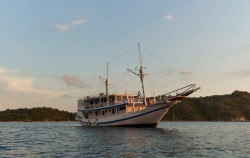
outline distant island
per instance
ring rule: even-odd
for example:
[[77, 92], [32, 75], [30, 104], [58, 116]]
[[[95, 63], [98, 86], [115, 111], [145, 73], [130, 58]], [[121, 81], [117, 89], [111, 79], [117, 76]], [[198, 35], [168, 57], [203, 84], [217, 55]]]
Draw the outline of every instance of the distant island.
[[250, 93], [246, 92], [239, 91], [235, 91], [231, 94], [223, 95], [217, 95], [205, 97], [193, 98], [187, 98], [170, 109], [170, 111], [164, 116], [163, 120], [174, 121], [250, 121]]
[[66, 111], [59, 111], [61, 110], [45, 107], [37, 107], [35, 108], [29, 109], [25, 108], [17, 109], [8, 109], [4, 111], [0, 111], [0, 121], [21, 121], [25, 122], [40, 121], [46, 122], [55, 121], [74, 121], [75, 119], [75, 113], [71, 113]]
[[[163, 120], [168, 121], [250, 121], [250, 93], [246, 92], [239, 91], [235, 91], [231, 94], [223, 95], [217, 95], [205, 97], [191, 98], [187, 98], [183, 100], [179, 103], [175, 105], [170, 110], [164, 117]], [[38, 107], [30, 109], [25, 108], [17, 109], [8, 109], [4, 111], [0, 111], [0, 121], [22, 121], [26, 122], [33, 121], [74, 121], [75, 113], [64, 111], [59, 111], [61, 110], [45, 107]]]

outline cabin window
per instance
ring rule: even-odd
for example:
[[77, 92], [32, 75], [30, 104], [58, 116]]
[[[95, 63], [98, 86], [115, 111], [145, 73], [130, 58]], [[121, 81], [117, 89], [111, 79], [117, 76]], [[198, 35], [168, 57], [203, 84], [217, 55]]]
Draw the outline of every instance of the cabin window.
[[93, 101], [90, 101], [90, 105], [94, 104], [93, 103]]
[[105, 111], [102, 111], [102, 115], [106, 114], [105, 113]]
[[110, 97], [109, 101], [110, 99], [110, 102], [114, 102], [115, 98], [114, 97]]
[[96, 104], [99, 104], [101, 102], [98, 100], [96, 100]]
[[88, 112], [85, 112], [84, 118], [85, 117], [87, 120], [88, 118]]
[[115, 109], [112, 109], [112, 114], [115, 114]]
[[126, 109], [125, 105], [124, 107], [120, 107], [120, 110], [126, 110]]
[[95, 112], [96, 116], [98, 116], [98, 111]]

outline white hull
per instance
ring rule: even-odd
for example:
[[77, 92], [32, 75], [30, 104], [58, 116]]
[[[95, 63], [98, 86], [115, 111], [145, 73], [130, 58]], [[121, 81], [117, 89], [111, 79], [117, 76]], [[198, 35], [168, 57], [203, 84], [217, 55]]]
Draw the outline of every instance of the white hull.
[[82, 112], [78, 111], [76, 119], [77, 120], [84, 126], [129, 126], [148, 127], [156, 127], [157, 125], [161, 120], [163, 116], [167, 113], [170, 108], [176, 102], [167, 103], [163, 102], [161, 103], [160, 103], [149, 106], [142, 110], [127, 112], [129, 113], [120, 114], [115, 116], [103, 118], [93, 119], [85, 119], [82, 114]]

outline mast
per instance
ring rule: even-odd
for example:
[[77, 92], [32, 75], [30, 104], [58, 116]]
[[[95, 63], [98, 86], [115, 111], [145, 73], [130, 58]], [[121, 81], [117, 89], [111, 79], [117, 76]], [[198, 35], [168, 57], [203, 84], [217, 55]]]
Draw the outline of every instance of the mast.
[[142, 86], [142, 88], [143, 94], [144, 103], [147, 107], [146, 96], [144, 85], [144, 75], [145, 77], [144, 69], [145, 67], [142, 62], [142, 56], [140, 50], [140, 45], [138, 42], [138, 49], [140, 57], [140, 64], [141, 64], [139, 72], [139, 76], [141, 80]]
[[143, 65], [141, 52], [140, 51], [140, 45], [138, 42], [138, 49], [140, 57], [140, 66], [139, 73], [137, 73], [129, 69], [127, 69], [127, 70], [136, 75], [140, 77], [142, 86], [143, 96], [143, 100], [145, 105], [147, 106], [146, 98], [146, 94], [144, 84], [144, 76], [148, 74], [145, 74], [144, 72], [145, 66]]
[[108, 66], [109, 66], [107, 62], [107, 72], [106, 76], [107, 74], [105, 84], [106, 89], [107, 103], [109, 103], [109, 99], [108, 86], [109, 85], [108, 78]]

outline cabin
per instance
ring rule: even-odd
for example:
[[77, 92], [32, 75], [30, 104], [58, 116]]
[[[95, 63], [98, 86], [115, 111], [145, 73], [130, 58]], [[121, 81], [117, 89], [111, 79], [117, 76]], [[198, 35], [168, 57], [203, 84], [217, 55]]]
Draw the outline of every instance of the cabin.
[[[83, 97], [78, 99], [78, 106], [79, 110], [83, 112], [83, 117], [86, 119], [93, 119], [104, 118], [118, 115], [125, 114], [127, 113], [145, 109], [146, 106], [144, 102], [143, 103], [143, 98], [138, 95], [118, 94], [114, 94], [108, 95], [101, 93], [97, 96], [89, 96]], [[153, 98], [147, 98], [147, 105], [149, 105], [155, 103], [155, 99]]]

